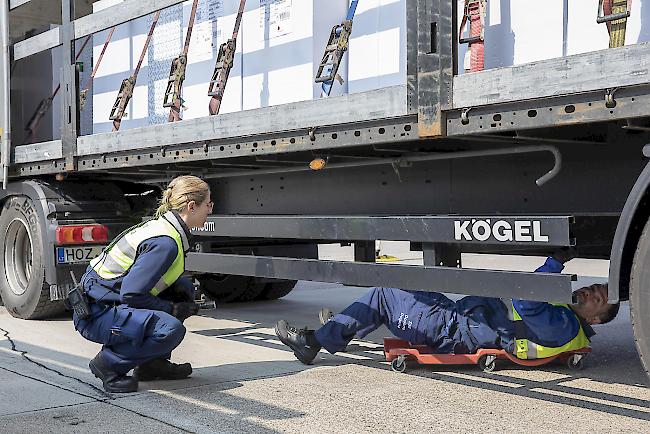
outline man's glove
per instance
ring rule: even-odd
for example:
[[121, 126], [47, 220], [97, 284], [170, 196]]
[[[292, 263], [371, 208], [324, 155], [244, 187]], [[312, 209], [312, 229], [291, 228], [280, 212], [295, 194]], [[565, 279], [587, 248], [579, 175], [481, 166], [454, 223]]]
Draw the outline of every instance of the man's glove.
[[552, 254], [552, 257], [562, 264], [564, 264], [577, 256], [578, 253], [576, 247], [570, 246], [572, 247], [564, 247]]
[[183, 321], [193, 315], [197, 314], [199, 310], [199, 305], [193, 302], [181, 302], [179, 303], [174, 303], [172, 309], [172, 315], [181, 321]]

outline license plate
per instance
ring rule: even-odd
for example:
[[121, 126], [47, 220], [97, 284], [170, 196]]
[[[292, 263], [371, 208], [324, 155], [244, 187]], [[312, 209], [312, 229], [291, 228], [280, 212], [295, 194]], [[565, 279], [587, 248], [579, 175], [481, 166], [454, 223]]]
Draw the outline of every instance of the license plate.
[[57, 247], [56, 251], [57, 255], [57, 264], [71, 264], [88, 263], [102, 252], [104, 246], [80, 246], [76, 247]]

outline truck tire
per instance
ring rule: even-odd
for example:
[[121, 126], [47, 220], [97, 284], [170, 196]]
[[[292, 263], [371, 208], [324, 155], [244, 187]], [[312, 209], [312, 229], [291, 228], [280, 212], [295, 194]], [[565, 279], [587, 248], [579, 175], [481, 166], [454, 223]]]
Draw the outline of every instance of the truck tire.
[[650, 221], [647, 222], [639, 240], [632, 264], [630, 284], [630, 312], [636, 346], [644, 368], [650, 376]]
[[0, 294], [7, 310], [12, 316], [24, 319], [41, 319], [62, 313], [65, 308], [61, 301], [54, 302], [50, 300], [49, 286], [45, 282], [43, 262], [43, 236], [38, 213], [34, 204], [30, 199], [24, 196], [15, 196], [6, 201], [0, 215], [0, 236], [3, 242], [0, 248]]
[[235, 301], [244, 302], [250, 302], [258, 299], [258, 298], [265, 288], [265, 283], [256, 278], [250, 278], [247, 286], [240, 294]]
[[281, 298], [289, 294], [293, 290], [297, 283], [297, 281], [293, 280], [279, 280], [274, 282], [268, 282], [259, 296], [257, 300], [273, 300]]
[[208, 275], [197, 276], [205, 295], [219, 303], [238, 302], [248, 302], [258, 300], [274, 300], [285, 296], [292, 291], [298, 281], [290, 281], [280, 280], [272, 282], [264, 282], [257, 278], [249, 276], [240, 276], [232, 275], [228, 276]]
[[[248, 276], [226, 275], [205, 275], [201, 276], [197, 276], [201, 286], [201, 290], [205, 293], [205, 295], [219, 303], [225, 303], [237, 301], [243, 296], [246, 297], [249, 292], [254, 288], [255, 278]], [[249, 301], [250, 299], [241, 301]]]

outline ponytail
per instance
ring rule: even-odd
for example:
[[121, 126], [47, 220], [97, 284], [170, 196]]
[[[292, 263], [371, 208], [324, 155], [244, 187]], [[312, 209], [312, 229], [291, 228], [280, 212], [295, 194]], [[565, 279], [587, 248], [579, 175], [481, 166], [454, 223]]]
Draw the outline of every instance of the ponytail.
[[209, 193], [209, 185], [204, 181], [197, 177], [188, 175], [178, 177], [172, 180], [168, 186], [163, 192], [159, 207], [156, 211], [155, 216], [159, 217], [169, 211], [175, 211], [179, 212], [183, 210], [189, 202], [193, 201], [199, 204], [203, 203], [208, 197]]

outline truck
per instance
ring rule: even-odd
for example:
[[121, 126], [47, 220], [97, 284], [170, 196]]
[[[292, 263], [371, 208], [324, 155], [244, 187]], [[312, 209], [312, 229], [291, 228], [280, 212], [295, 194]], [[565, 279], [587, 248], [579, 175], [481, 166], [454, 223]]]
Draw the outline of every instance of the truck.
[[[125, 123], [119, 131], [101, 130], [80, 107], [81, 77], [91, 71], [76, 58], [85, 38], [183, 4], [177, 0], [125, 0], [101, 9], [88, 0], [3, 0], [0, 4], [1, 47], [0, 66], [0, 112], [2, 180], [0, 224], [0, 296], [10, 314], [23, 319], [44, 318], [62, 312], [64, 298], [91, 258], [124, 229], [150, 215], [161, 189], [176, 175], [194, 174], [208, 181], [216, 205], [204, 228], [195, 228], [194, 247], [185, 264], [207, 295], [219, 301], [271, 300], [287, 295], [299, 280], [571, 303], [573, 275], [463, 268], [461, 253], [547, 255], [562, 247], [575, 247], [580, 258], [609, 259], [609, 303], [629, 301], [636, 346], [646, 371], [650, 366], [650, 147], [650, 60], [645, 3], [635, 9], [604, 14], [601, 1], [588, 1], [593, 10], [564, 1], [542, 3], [559, 5], [559, 39], [541, 27], [528, 39], [559, 47], [547, 57], [530, 61], [541, 49], [519, 51], [507, 0], [486, 2], [491, 23], [482, 15], [483, 28], [466, 38], [460, 26], [472, 2], [448, 0], [368, 1], [405, 17], [396, 41], [381, 38], [376, 44], [380, 67], [389, 45], [403, 54], [403, 69], [396, 84], [378, 80], [374, 89], [347, 92], [286, 102], [286, 89], [304, 80], [304, 68], [282, 70], [285, 87], [257, 107], [244, 105], [210, 116], [207, 109], [182, 121]], [[324, 46], [331, 29], [283, 48], [281, 42], [269, 43], [269, 34], [283, 31], [280, 24], [269, 31], [268, 24], [299, 3], [315, 8], [334, 2], [264, 0], [247, 5], [247, 13], [258, 10], [266, 33], [263, 48], [298, 52], [291, 47]], [[583, 18], [604, 34], [634, 17], [639, 25], [636, 42], [593, 47], [570, 23]], [[376, 262], [376, 240], [404, 241], [423, 254], [423, 266]], [[333, 261], [318, 258], [318, 244], [339, 243], [354, 246], [354, 261]], [[24, 127], [42, 98], [52, 109], [40, 117], [44, 130], [26, 143]], [[462, 57], [483, 44], [485, 68], [463, 68]], [[251, 82], [243, 72], [236, 87], [244, 96]], [[59, 103], [52, 104], [51, 91], [60, 82]], [[497, 62], [489, 54], [496, 49], [507, 50]], [[308, 64], [309, 75], [321, 66], [317, 60]], [[578, 47], [566, 43], [570, 34], [577, 35]], [[500, 21], [491, 22], [496, 9], [501, 10]], [[529, 20], [541, 19], [530, 11], [524, 11]], [[160, 96], [149, 83], [148, 95]], [[264, 71], [262, 81], [268, 82], [272, 74]], [[98, 55], [103, 36], [94, 44]]]

